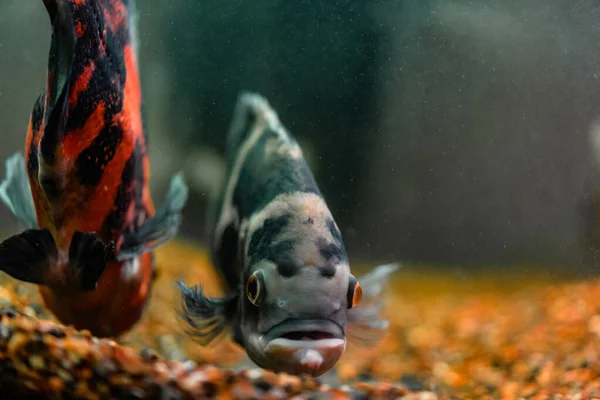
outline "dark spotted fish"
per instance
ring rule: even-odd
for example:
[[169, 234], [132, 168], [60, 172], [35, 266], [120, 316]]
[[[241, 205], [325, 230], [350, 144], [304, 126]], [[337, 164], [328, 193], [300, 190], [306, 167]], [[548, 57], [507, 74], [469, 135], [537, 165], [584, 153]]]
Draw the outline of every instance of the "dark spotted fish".
[[156, 212], [150, 196], [149, 183], [150, 168], [147, 147], [148, 143], [142, 119], [142, 100], [138, 73], [133, 0], [44, 0], [52, 27], [46, 87], [35, 103], [28, 128], [24, 157], [18, 153], [8, 159], [6, 165], [7, 177], [0, 186], [0, 198], [29, 229], [0, 243], [0, 269], [16, 279], [41, 285], [40, 292], [48, 308], [63, 322], [89, 331], [98, 336], [113, 336], [125, 332], [139, 319], [149, 294], [155, 267], [152, 249], [176, 235], [180, 222], [180, 212], [187, 200], [187, 188], [179, 174], [173, 177], [165, 203]]
[[[387, 323], [379, 319], [382, 286], [399, 266], [395, 264], [380, 266], [361, 279], [362, 286], [351, 273], [341, 233], [327, 206], [298, 144], [282, 125], [266, 100], [257, 94], [243, 94], [239, 99], [227, 141], [227, 179], [217, 208], [213, 239], [213, 259], [230, 290], [223, 298], [207, 298], [200, 285], [188, 288], [181, 280], [178, 284], [183, 296], [182, 316], [189, 325], [188, 331], [205, 345], [216, 339], [228, 324], [231, 328], [233, 339], [246, 350], [250, 358], [260, 367], [295, 374], [306, 373], [316, 376], [322, 375], [335, 365], [345, 350], [347, 333], [370, 343], [380, 337]], [[363, 304], [357, 306], [364, 294]]]

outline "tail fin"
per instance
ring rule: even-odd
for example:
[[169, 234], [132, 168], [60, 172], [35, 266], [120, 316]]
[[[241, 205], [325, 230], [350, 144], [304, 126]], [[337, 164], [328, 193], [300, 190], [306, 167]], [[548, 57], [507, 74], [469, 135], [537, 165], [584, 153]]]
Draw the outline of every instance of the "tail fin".
[[71, 75], [75, 54], [76, 36], [73, 18], [69, 2], [64, 0], [43, 0], [52, 22], [53, 31], [48, 62], [48, 74], [45, 122], [45, 126], [40, 143], [41, 156], [49, 163], [53, 162], [56, 149], [64, 133], [65, 126], [68, 109], [68, 101]]

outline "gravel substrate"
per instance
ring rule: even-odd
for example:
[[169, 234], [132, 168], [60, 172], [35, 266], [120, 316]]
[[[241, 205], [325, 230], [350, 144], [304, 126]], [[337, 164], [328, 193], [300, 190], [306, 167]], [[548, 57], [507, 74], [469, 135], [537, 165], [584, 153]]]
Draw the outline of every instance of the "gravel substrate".
[[41, 320], [4, 307], [0, 312], [0, 384], [3, 395], [19, 396], [72, 397], [90, 399], [173, 399], [228, 398], [252, 399], [259, 398], [282, 399], [286, 398], [313, 399], [353, 399], [374, 398], [393, 399], [407, 395], [409, 390], [401, 386], [383, 383], [361, 384], [336, 389], [320, 384], [316, 379], [267, 372], [257, 369], [246, 370], [236, 373], [209, 365], [197, 366], [192, 362], [164, 361], [148, 348], [139, 352], [127, 347], [121, 346], [112, 340], [94, 338], [91, 334], [45, 320]]
[[504, 274], [465, 277], [446, 273], [429, 273], [405, 267], [392, 281], [387, 314], [390, 321], [390, 330], [379, 346], [364, 348], [350, 342], [346, 353], [331, 376], [317, 379], [265, 372], [258, 369], [239, 370], [239, 363], [245, 360], [244, 353], [226, 337], [208, 348], [197, 345], [183, 334], [175, 312], [176, 292], [173, 282], [182, 277], [189, 283], [205, 282], [209, 294], [220, 295], [217, 276], [210, 267], [206, 253], [192, 246], [173, 243], [160, 248], [158, 255], [160, 272], [152, 293], [152, 298], [142, 319], [133, 330], [117, 341], [93, 338], [90, 334], [57, 324], [41, 304], [35, 286], [18, 283], [0, 274], [0, 369], [0, 393], [16, 398], [54, 393], [57, 398], [263, 398], [334, 399], [357, 398], [444, 399], [600, 399], [600, 280], [555, 283], [560, 279], [521, 274], [510, 276]]

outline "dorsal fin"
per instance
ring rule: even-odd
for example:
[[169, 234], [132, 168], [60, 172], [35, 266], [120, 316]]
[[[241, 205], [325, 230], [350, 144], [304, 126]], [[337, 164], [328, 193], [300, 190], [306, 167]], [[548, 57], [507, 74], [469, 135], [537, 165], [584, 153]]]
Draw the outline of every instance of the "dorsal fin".
[[258, 121], [261, 120], [267, 125], [272, 124], [278, 124], [278, 116], [264, 97], [256, 93], [248, 92], [241, 92], [238, 97], [233, 115], [232, 121], [226, 140], [227, 154], [228, 160], [233, 160], [237, 153], [239, 148], [255, 129]]
[[65, 0], [43, 0], [51, 20], [53, 30], [48, 61], [48, 76], [46, 100], [45, 126], [40, 143], [40, 152], [43, 159], [49, 163], [53, 162], [56, 148], [64, 133], [65, 126], [68, 109], [68, 97], [71, 73], [75, 56], [76, 36], [72, 13], [69, 2]]

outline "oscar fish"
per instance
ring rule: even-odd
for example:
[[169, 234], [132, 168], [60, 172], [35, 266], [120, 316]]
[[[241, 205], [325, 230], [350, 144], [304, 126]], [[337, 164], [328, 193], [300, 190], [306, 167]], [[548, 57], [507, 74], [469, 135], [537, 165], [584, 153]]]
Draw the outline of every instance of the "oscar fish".
[[181, 221], [181, 211], [187, 200], [188, 190], [181, 174], [174, 174], [164, 203], [156, 211], [150, 196], [149, 177], [148, 138], [142, 118], [142, 102], [138, 66], [134, 2], [121, 0], [43, 0], [52, 28], [45, 89], [37, 98], [29, 122], [25, 146], [25, 158], [19, 151], [6, 161], [6, 178], [0, 185], [0, 198], [28, 229], [0, 242], [0, 270], [19, 280], [37, 284], [45, 304], [61, 322], [91, 331], [95, 336], [118, 336], [132, 327], [139, 319], [149, 295], [155, 271], [153, 249], [176, 235]]
[[359, 280], [352, 274], [342, 236], [297, 142], [281, 123], [278, 116], [264, 97], [253, 93], [243, 93], [239, 96], [227, 140], [227, 176], [218, 201], [212, 231], [212, 259], [228, 288], [224, 297], [206, 297], [202, 284], [187, 286], [181, 279], [177, 284], [181, 293], [180, 313], [188, 332], [201, 344], [208, 345], [228, 328], [234, 341], [245, 349], [250, 359], [259, 367], [279, 372], [320, 376], [333, 368], [344, 352], [348, 337], [362, 344], [371, 343], [380, 338], [388, 323], [380, 318], [382, 303], [381, 290], [391, 274], [399, 268], [398, 264], [381, 265]]

